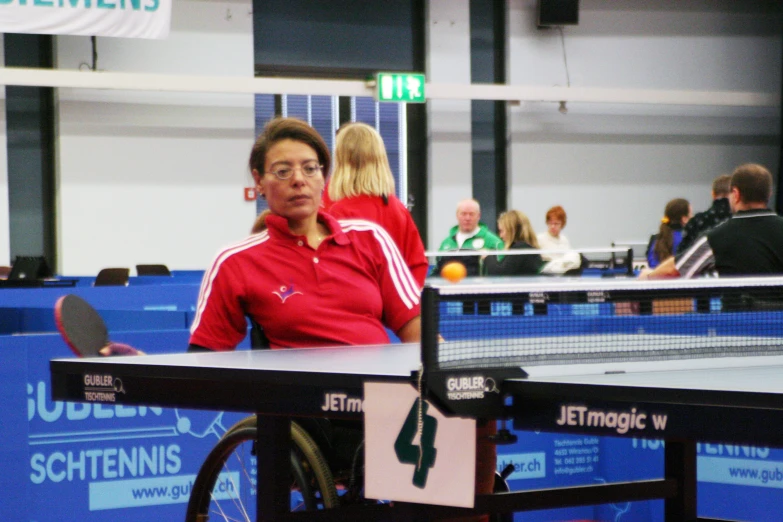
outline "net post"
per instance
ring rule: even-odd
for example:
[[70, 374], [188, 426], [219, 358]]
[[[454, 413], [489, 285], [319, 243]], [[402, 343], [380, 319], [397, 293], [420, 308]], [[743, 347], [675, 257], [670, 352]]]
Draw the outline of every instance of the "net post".
[[[610, 257], [610, 269], [614, 269], [616, 265], [616, 254], [614, 250], [612, 250]], [[613, 240], [611, 243], [611, 248], [613, 249], [617, 246]]]
[[630, 246], [627, 250], [625, 260], [627, 271], [627, 276], [634, 276], [633, 257], [633, 250]]
[[440, 297], [437, 289], [426, 284], [422, 291], [421, 308], [421, 359], [425, 378], [429, 371], [438, 369], [438, 355], [437, 353], [438, 345], [439, 305]]

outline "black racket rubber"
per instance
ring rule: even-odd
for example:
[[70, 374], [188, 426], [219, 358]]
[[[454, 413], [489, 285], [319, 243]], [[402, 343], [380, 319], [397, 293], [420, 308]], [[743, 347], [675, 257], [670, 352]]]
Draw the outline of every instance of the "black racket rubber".
[[98, 313], [91, 305], [81, 298], [75, 295], [67, 295], [59, 298], [55, 306], [55, 321], [59, 331], [69, 347], [79, 357], [95, 357], [100, 355], [98, 351], [109, 344], [108, 331], [104, 322]]

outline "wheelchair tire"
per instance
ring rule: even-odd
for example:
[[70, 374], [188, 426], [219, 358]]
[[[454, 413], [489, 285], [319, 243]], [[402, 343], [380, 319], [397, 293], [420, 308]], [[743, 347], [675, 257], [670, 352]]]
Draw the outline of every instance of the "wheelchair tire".
[[[291, 422], [292, 448], [291, 454], [292, 470], [292, 486], [302, 494], [305, 510], [318, 509], [319, 505], [326, 509], [339, 505], [339, 499], [333, 477], [320, 450], [310, 436], [297, 423]], [[213, 491], [222, 472], [227, 469], [227, 463], [238, 448], [245, 444], [254, 445], [257, 437], [257, 420], [255, 416], [251, 416], [232, 426], [221, 438], [206, 458], [200, 469], [193, 486], [187, 509], [186, 522], [207, 522], [210, 518], [210, 512], [213, 501]], [[242, 499], [232, 498], [228, 501], [235, 504]]]

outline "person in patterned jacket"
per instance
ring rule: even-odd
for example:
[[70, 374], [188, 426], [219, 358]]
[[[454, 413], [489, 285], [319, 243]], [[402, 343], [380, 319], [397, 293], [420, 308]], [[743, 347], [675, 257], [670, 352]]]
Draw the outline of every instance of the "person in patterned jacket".
[[692, 246], [701, 235], [721, 223], [727, 220], [731, 217], [731, 210], [729, 200], [729, 196], [731, 189], [731, 175], [724, 174], [716, 178], [712, 184], [712, 194], [713, 202], [710, 208], [706, 210], [695, 214], [684, 227], [682, 240], [677, 248], [676, 253], [682, 253]]

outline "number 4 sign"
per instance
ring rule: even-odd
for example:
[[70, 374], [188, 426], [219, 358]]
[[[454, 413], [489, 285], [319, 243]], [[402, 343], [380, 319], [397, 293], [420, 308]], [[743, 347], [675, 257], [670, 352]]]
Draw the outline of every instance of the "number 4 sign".
[[[415, 400], [395, 442], [394, 448], [399, 462], [405, 464], [414, 464], [415, 468], [412, 481], [415, 486], [421, 488], [425, 488], [429, 469], [434, 466], [437, 452], [434, 445], [435, 435], [437, 428], [437, 418], [426, 414], [430, 404], [424, 401]], [[419, 416], [422, 417], [421, 433], [418, 433], [419, 423]], [[414, 439], [419, 434], [419, 443], [414, 445]]]
[[370, 498], [473, 508], [474, 502], [476, 424], [474, 419], [446, 417], [434, 406], [423, 400], [420, 413], [418, 392], [408, 383], [366, 383], [364, 394], [365, 442], [365, 495]]

